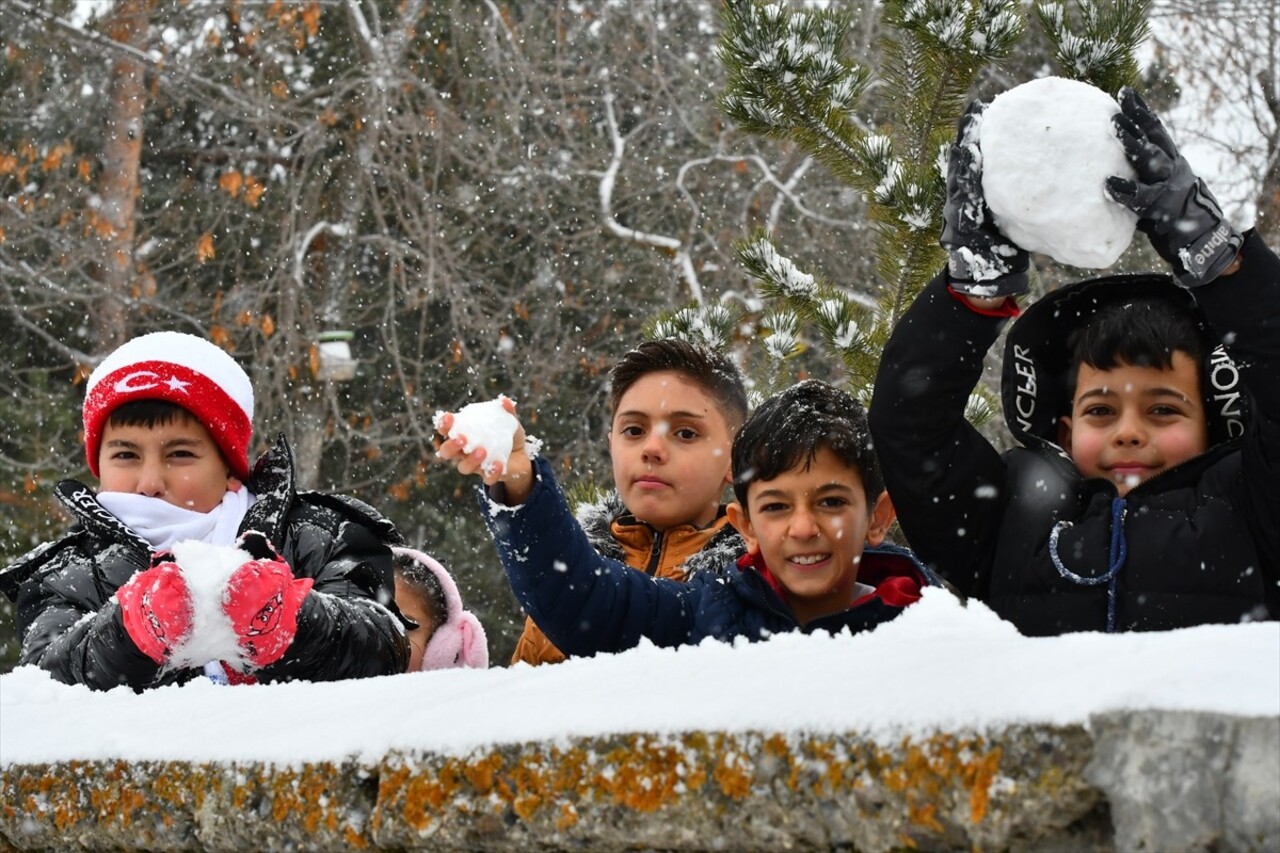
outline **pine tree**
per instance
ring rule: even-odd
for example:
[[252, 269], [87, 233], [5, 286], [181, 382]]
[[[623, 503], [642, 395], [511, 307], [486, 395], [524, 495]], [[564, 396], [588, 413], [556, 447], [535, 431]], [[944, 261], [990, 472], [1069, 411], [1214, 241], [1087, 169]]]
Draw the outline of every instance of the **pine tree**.
[[[854, 391], [868, 399], [883, 343], [909, 303], [946, 260], [939, 243], [949, 143], [981, 70], [1007, 60], [1027, 31], [1019, 0], [899, 0], [884, 3], [879, 68], [868, 67], [846, 53], [849, 16], [844, 11], [803, 9], [752, 0], [727, 0], [719, 52], [730, 79], [720, 100], [723, 111], [744, 131], [791, 142], [825, 165], [833, 177], [858, 190], [868, 202], [868, 216], [877, 233], [878, 298], [870, 305], [818, 275], [797, 268], [762, 232], [738, 242], [737, 255], [771, 308], [759, 324], [765, 332], [766, 370], [756, 372], [757, 387], [767, 391], [787, 382], [783, 364], [804, 350], [808, 329], [841, 364]], [[1073, 18], [1065, 2], [1042, 2], [1034, 14], [1053, 49], [1057, 75], [1083, 80], [1111, 93], [1138, 77], [1134, 49], [1146, 35], [1146, 0], [1081, 1]], [[713, 325], [702, 313], [689, 311], [654, 324], [654, 330], [679, 333], [692, 325]], [[873, 84], [882, 99], [876, 121], [866, 118], [864, 100]], [[968, 415], [979, 423], [993, 412], [988, 400], [975, 396]]]

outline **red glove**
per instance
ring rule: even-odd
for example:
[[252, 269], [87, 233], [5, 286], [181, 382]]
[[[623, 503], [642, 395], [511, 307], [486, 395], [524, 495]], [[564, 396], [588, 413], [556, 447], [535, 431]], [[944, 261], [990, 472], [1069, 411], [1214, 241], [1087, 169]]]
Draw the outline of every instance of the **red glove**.
[[116, 591], [116, 596], [121, 608], [125, 630], [138, 649], [158, 664], [163, 664], [177, 644], [187, 636], [191, 628], [192, 608], [190, 593], [179, 566], [173, 562], [165, 562], [136, 574]]
[[223, 597], [223, 608], [239, 638], [239, 645], [246, 659], [258, 668], [280, 660], [294, 639], [298, 615], [302, 602], [314, 584], [313, 578], [295, 579], [289, 565], [279, 558], [252, 560], [241, 565], [229, 578]]

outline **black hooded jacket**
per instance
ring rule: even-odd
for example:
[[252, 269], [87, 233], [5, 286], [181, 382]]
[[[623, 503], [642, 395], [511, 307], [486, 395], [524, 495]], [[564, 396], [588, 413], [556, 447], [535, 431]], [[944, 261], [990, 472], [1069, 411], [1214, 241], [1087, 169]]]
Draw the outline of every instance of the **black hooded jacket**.
[[[884, 351], [870, 414], [871, 431], [902, 529], [918, 556], [965, 594], [979, 598], [1030, 636], [1089, 630], [1157, 630], [1280, 616], [1280, 260], [1251, 232], [1237, 273], [1187, 292], [1166, 276], [1110, 276], [1060, 289], [1031, 306], [1009, 329], [1003, 366], [1002, 396], [1006, 422], [1021, 446], [1001, 455], [964, 418], [965, 405], [1004, 320], [974, 311], [948, 289], [945, 273], [928, 285], [898, 325]], [[1152, 294], [1194, 305], [1211, 349], [1222, 343], [1201, 370], [1211, 445], [1206, 452], [1133, 487], [1122, 500], [1111, 481], [1084, 478], [1055, 442], [1057, 418], [1069, 412], [1074, 377], [1069, 376], [1066, 338], [1104, 303]]]
[[[248, 487], [256, 497], [239, 530], [264, 532], [298, 577], [315, 579], [299, 613], [295, 639], [281, 659], [253, 673], [258, 682], [299, 680], [324, 681], [404, 672], [408, 646], [395, 606], [390, 544], [403, 543], [393, 525], [369, 506], [350, 497], [295, 491], [293, 454], [283, 438], [256, 462]], [[136, 648], [126, 632], [114, 592], [136, 573], [152, 565], [151, 546], [102, 507], [93, 491], [77, 481], [60, 482], [55, 493], [78, 522], [71, 532], [30, 552], [0, 573], [0, 590], [18, 603], [17, 623], [22, 645], [20, 662], [45, 668], [59, 681], [105, 690], [124, 684], [136, 689], [183, 682], [200, 675], [200, 670], [162, 668]]]

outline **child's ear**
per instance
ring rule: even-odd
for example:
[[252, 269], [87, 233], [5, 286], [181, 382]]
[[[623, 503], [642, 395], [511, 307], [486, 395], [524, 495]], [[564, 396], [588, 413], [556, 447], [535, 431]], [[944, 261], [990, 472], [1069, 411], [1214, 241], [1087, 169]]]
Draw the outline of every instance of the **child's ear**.
[[1059, 419], [1057, 431], [1057, 445], [1070, 455], [1070, 444], [1072, 432], [1072, 418], [1069, 416], [1063, 416]]
[[726, 513], [731, 524], [740, 534], [746, 543], [748, 553], [755, 554], [760, 554], [759, 539], [755, 535], [748, 513], [739, 502], [735, 501], [726, 505]]
[[882, 491], [873, 506], [866, 537], [868, 543], [873, 546], [879, 546], [883, 541], [896, 516], [896, 511], [887, 491]]
[[240, 490], [243, 485], [242, 481], [229, 471], [228, 470], [227, 479], [227, 492], [236, 492]]

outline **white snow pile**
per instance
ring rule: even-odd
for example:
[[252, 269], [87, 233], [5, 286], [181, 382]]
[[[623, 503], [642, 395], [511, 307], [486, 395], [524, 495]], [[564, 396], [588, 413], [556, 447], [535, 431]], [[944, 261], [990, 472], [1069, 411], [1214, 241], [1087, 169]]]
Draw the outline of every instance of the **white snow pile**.
[[965, 606], [944, 590], [932, 588], [900, 618], [869, 633], [841, 636], [784, 634], [762, 643], [715, 643], [673, 650], [644, 646], [623, 654], [575, 660], [555, 666], [444, 670], [335, 683], [222, 686], [202, 678], [181, 687], [166, 687], [136, 694], [124, 687], [103, 693], [56, 683], [40, 670], [27, 666], [0, 678], [0, 766], [73, 760], [259, 761], [288, 765], [350, 758], [372, 764], [394, 749], [462, 756], [491, 745], [637, 732], [665, 735], [694, 731], [810, 733], [819, 735], [858, 731], [881, 740], [942, 731], [991, 731], [1012, 723], [1087, 724], [1090, 714], [1123, 709], [1192, 710], [1250, 716], [1280, 716], [1280, 622], [1202, 627], [1160, 633], [1082, 634], [1028, 639], [976, 601]]
[[1105, 179], [1114, 175], [1132, 179], [1135, 175], [1110, 119], [1120, 110], [1114, 98], [1086, 83], [1050, 76], [1023, 84], [998, 95], [983, 113], [980, 132], [984, 194], [999, 230], [1027, 251], [1049, 255], [1061, 263], [1085, 269], [1104, 269], [1114, 264], [1132, 241], [1137, 216], [1125, 207], [1106, 198]]
[[[495, 399], [466, 405], [453, 415], [453, 421], [447, 435], [448, 439], [456, 439], [460, 436], [465, 440], [464, 449], [469, 454], [482, 447], [485, 451], [485, 460], [480, 468], [487, 475], [499, 464], [505, 467], [509, 459], [519, 422], [504, 406], [505, 394]], [[444, 412], [437, 412], [434, 422], [439, 429]]]
[[176, 543], [172, 549], [175, 563], [180, 567], [191, 599], [192, 613], [190, 632], [173, 650], [170, 665], [176, 668], [191, 667], [224, 660], [243, 670], [244, 663], [237, 633], [223, 608], [228, 594], [228, 582], [236, 570], [254, 558], [250, 554], [236, 547], [214, 545], [194, 540]]

